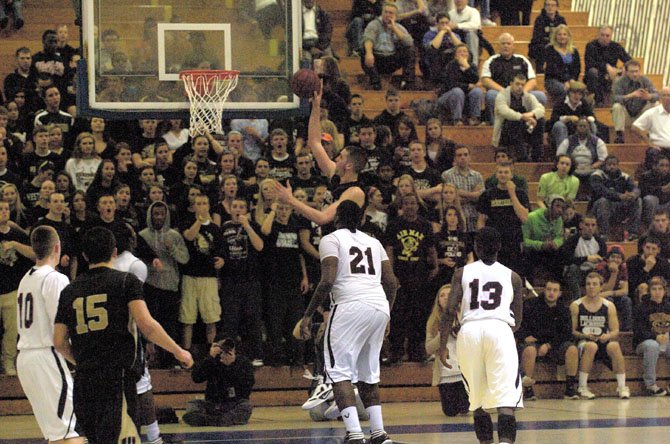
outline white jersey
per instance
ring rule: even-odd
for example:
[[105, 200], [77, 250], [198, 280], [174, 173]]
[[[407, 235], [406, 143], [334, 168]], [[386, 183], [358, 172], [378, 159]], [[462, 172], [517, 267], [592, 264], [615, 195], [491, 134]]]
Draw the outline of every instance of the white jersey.
[[19, 338], [17, 349], [22, 350], [53, 347], [54, 323], [61, 291], [70, 283], [68, 277], [58, 272], [48, 265], [37, 267], [32, 267], [21, 280], [17, 293], [17, 322]]
[[340, 229], [322, 238], [319, 247], [321, 261], [328, 257], [336, 257], [339, 261], [337, 274], [332, 291], [332, 304], [338, 304], [356, 301], [366, 303], [390, 315], [388, 301], [381, 284], [382, 262], [389, 259], [380, 241], [358, 230], [352, 232], [348, 229]]
[[464, 267], [462, 279], [463, 297], [461, 305], [461, 323], [464, 324], [470, 320], [497, 319], [505, 322], [512, 326], [516, 324], [510, 307], [514, 296], [512, 281], [512, 270], [497, 262], [491, 265], [487, 265], [481, 261], [469, 264]]
[[148, 274], [148, 269], [146, 265], [129, 251], [125, 251], [114, 259], [113, 268], [119, 271], [128, 272], [134, 275], [143, 283], [146, 281]]

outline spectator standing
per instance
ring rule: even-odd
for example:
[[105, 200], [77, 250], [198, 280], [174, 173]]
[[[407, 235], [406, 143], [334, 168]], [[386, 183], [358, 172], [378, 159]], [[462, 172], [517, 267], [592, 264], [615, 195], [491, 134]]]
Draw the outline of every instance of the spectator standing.
[[[185, 265], [189, 260], [189, 252], [179, 231], [171, 228], [170, 212], [165, 202], [154, 202], [147, 211], [147, 227], [139, 232], [142, 242], [138, 243], [144, 248], [149, 248], [150, 252], [138, 251], [144, 257], [155, 257], [148, 266], [148, 273], [144, 286], [145, 297], [149, 310], [163, 327], [168, 335], [174, 340], [178, 339], [177, 326], [180, 302], [179, 282], [180, 278], [179, 265]], [[157, 361], [161, 367], [169, 367], [171, 363], [168, 354], [160, 349]]]
[[649, 226], [647, 231], [641, 235], [638, 241], [638, 250], [641, 250], [644, 240], [648, 237], [653, 237], [659, 240], [661, 249], [660, 255], [665, 258], [670, 258], [670, 217], [668, 210], [658, 209], [654, 213], [651, 223]]
[[540, 14], [535, 20], [533, 27], [533, 32], [529, 46], [529, 58], [534, 61], [537, 73], [543, 73], [546, 47], [550, 42], [550, 36], [555, 28], [561, 24], [567, 24], [565, 19], [558, 11], [559, 4], [558, 0], [545, 0], [543, 9]]
[[607, 257], [596, 266], [596, 271], [602, 276], [603, 280], [601, 291], [601, 297], [607, 298], [611, 302], [616, 305], [621, 331], [631, 331], [633, 322], [633, 305], [631, 300], [628, 295], [628, 276], [623, 249], [620, 245], [612, 245], [608, 247]]
[[188, 402], [186, 411], [182, 419], [187, 424], [193, 426], [223, 426], [242, 425], [247, 423], [252, 413], [252, 406], [249, 399], [255, 380], [254, 373], [249, 358], [238, 352], [234, 339], [226, 337], [213, 343], [210, 348], [208, 355], [194, 366], [192, 373], [192, 380], [196, 383], [206, 382], [205, 395], [205, 400], [193, 400]]
[[347, 146], [351, 143], [352, 134], [359, 132], [359, 125], [370, 123], [370, 119], [363, 113], [364, 98], [359, 94], [355, 93], [351, 95], [349, 103], [349, 115], [343, 124], [342, 131], [344, 138], [344, 145]]
[[609, 155], [605, 160], [603, 168], [592, 174], [590, 178], [592, 193], [593, 211], [596, 216], [601, 235], [606, 238], [610, 233], [611, 223], [628, 219], [629, 222], [627, 226], [630, 240], [636, 240], [639, 235], [641, 208], [640, 190], [631, 177], [620, 170], [618, 159], [613, 155]]
[[626, 127], [634, 120], [656, 104], [660, 97], [654, 86], [647, 76], [642, 75], [640, 63], [636, 60], [628, 60], [624, 66], [624, 74], [615, 81], [613, 85], [612, 95], [613, 99], [612, 114], [616, 136], [615, 143], [625, 143], [624, 132]]
[[[513, 171], [512, 180], [518, 188], [523, 191], [528, 195], [528, 184], [526, 178], [515, 173], [514, 172], [514, 163], [506, 148], [496, 148], [494, 156], [494, 161], [496, 165], [503, 163], [512, 163], [512, 167]], [[498, 183], [495, 172], [485, 180], [485, 188], [488, 189], [497, 187]]]
[[78, 241], [75, 231], [67, 220], [70, 214], [70, 210], [66, 206], [66, 201], [62, 193], [53, 192], [48, 197], [48, 205], [49, 209], [46, 215], [36, 220], [32, 230], [40, 226], [47, 225], [55, 229], [58, 235], [61, 244], [59, 261], [56, 269], [64, 274], [73, 280], [77, 276], [79, 248]]
[[304, 308], [302, 295], [306, 294], [309, 289], [309, 284], [306, 267], [299, 240], [300, 225], [293, 215], [293, 209], [290, 204], [274, 202], [260, 229], [261, 233], [265, 236], [264, 247], [266, 257], [271, 267], [268, 274], [268, 298], [263, 301], [267, 332], [267, 341], [272, 354], [266, 358], [267, 363], [274, 367], [285, 365], [301, 365], [303, 360], [303, 351], [300, 344], [292, 335], [293, 328], [299, 320]]
[[670, 87], [665, 87], [661, 90], [660, 97], [661, 104], [660, 104], [644, 112], [633, 124], [633, 128], [650, 146], [662, 150], [667, 153], [670, 152]]
[[487, 112], [489, 115], [489, 122], [493, 124], [495, 104], [497, 95], [510, 85], [517, 74], [521, 73], [525, 74], [526, 82], [523, 88], [523, 92], [533, 94], [538, 102], [544, 106], [547, 101], [546, 95], [540, 91], [533, 91], [537, 85], [535, 72], [530, 62], [525, 56], [514, 53], [514, 37], [508, 33], [504, 33], [499, 36], [499, 53], [488, 58], [483, 64], [481, 74], [482, 85], [487, 89], [485, 99]]
[[427, 155], [429, 164], [439, 172], [443, 172], [453, 167], [454, 153], [456, 145], [454, 141], [446, 137], [443, 133], [443, 129], [441, 121], [436, 118], [432, 118], [427, 121], [426, 126], [425, 142]]
[[479, 214], [477, 224], [478, 229], [485, 227], [495, 228], [500, 233], [501, 245], [498, 255], [498, 262], [512, 269], [522, 270], [523, 265], [521, 245], [523, 241], [522, 224], [527, 221], [530, 207], [527, 194], [522, 190], [518, 189], [512, 180], [512, 163], [501, 163], [496, 166], [496, 177], [498, 181], [497, 187], [485, 190], [480, 197], [476, 207]]
[[[522, 162], [531, 159], [536, 162], [540, 161], [543, 154], [544, 118], [545, 108], [534, 96], [526, 91], [527, 81], [523, 73], [518, 73], [514, 77], [510, 85], [499, 92], [495, 99], [495, 120], [492, 141], [492, 145], [496, 147], [501, 146], [508, 147], [514, 150], [515, 157]], [[529, 157], [527, 146], [531, 147]]]
[[[389, 88], [386, 93], [384, 98], [385, 100], [385, 109], [371, 121], [377, 126], [380, 126], [384, 125], [390, 128], [394, 138], [398, 137], [398, 125], [402, 117], [407, 117], [407, 115], [400, 107], [400, 99], [401, 101], [400, 93], [394, 88]], [[365, 127], [359, 127], [359, 139], [360, 137], [360, 129]], [[374, 169], [377, 165], [369, 165]]]
[[466, 146], [457, 146], [455, 150], [454, 159], [454, 166], [441, 174], [443, 181], [456, 185], [463, 210], [463, 215], [465, 219], [465, 231], [469, 233], [476, 231], [478, 216], [476, 205], [484, 189], [484, 182], [481, 173], [470, 168], [470, 149]]
[[665, 279], [657, 276], [649, 280], [649, 294], [643, 297], [635, 312], [635, 321], [633, 329], [633, 343], [637, 355], [642, 355], [643, 378], [646, 396], [665, 396], [667, 393], [666, 389], [662, 389], [657, 385], [656, 374], [657, 363], [660, 356], [670, 357], [668, 345], [669, 341], [669, 335], [666, 325], [663, 321], [670, 316], [670, 302], [667, 297], [667, 285]]
[[588, 389], [588, 377], [593, 365], [594, 361], [603, 361], [615, 372], [617, 381], [617, 394], [620, 399], [630, 399], [630, 390], [626, 385], [625, 362], [618, 339], [619, 333], [619, 324], [615, 305], [600, 296], [602, 277], [597, 273], [593, 272], [586, 276], [586, 295], [570, 304], [570, 311], [573, 337], [577, 340], [581, 356], [579, 367], [579, 380], [578, 395], [584, 399], [594, 399], [595, 395]]
[[401, 88], [415, 84], [415, 72], [416, 52], [411, 36], [403, 26], [396, 22], [398, 10], [397, 5], [387, 2], [383, 7], [381, 16], [373, 20], [366, 26], [362, 41], [361, 66], [369, 79], [372, 89], [381, 90], [380, 74], [389, 74], [402, 67], [403, 71], [403, 79], [401, 83]]
[[567, 25], [561, 24], [554, 29], [550, 37], [550, 44], [545, 49], [545, 89], [555, 104], [562, 103], [565, 99], [571, 80], [577, 81], [581, 71], [581, 65], [580, 54], [573, 42], [572, 32]]
[[41, 96], [45, 104], [45, 109], [35, 113], [34, 126], [42, 125], [47, 126], [52, 125], [56, 125], [60, 127], [67, 145], [72, 141], [74, 136], [71, 132], [74, 124], [74, 119], [72, 115], [60, 109], [61, 105], [61, 93], [57, 86], [49, 86], [41, 91]]
[[196, 322], [199, 314], [206, 326], [206, 340], [208, 345], [215, 341], [217, 324], [221, 318], [221, 308], [218, 290], [217, 272], [225, 265], [221, 250], [223, 245], [221, 235], [220, 228], [213, 223], [210, 212], [209, 198], [203, 194], [195, 197], [194, 205], [195, 213], [184, 217], [180, 225], [180, 230], [188, 248], [189, 260], [182, 265], [182, 296], [179, 314], [179, 321], [184, 325], [182, 343], [185, 349], [190, 349], [192, 344], [193, 326]]
[[580, 181], [574, 174], [574, 165], [572, 159], [566, 155], [558, 155], [555, 160], [553, 171], [543, 174], [540, 178], [539, 187], [537, 193], [538, 200], [535, 202], [539, 208], [547, 208], [547, 199], [551, 196], [560, 196], [566, 201], [573, 201], [576, 197], [579, 187]]
[[5, 201], [0, 201], [0, 272], [4, 278], [0, 282], [0, 319], [3, 325], [2, 346], [0, 357], [5, 374], [9, 376], [16, 376], [15, 360], [17, 355], [17, 290], [23, 276], [31, 266], [35, 256], [30, 244], [28, 237], [23, 231], [10, 225], [10, 212], [9, 203]]
[[466, 45], [460, 44], [455, 47], [454, 59], [445, 65], [440, 65], [435, 83], [439, 84], [437, 106], [446, 114], [450, 114], [451, 122], [457, 125], [464, 123], [463, 118], [464, 109], [468, 117], [467, 124], [474, 126], [481, 124], [481, 108], [484, 95], [481, 89], [477, 85], [479, 81], [476, 64], [470, 62], [470, 55]]
[[440, 288], [444, 285], [450, 284], [455, 270], [469, 263], [473, 262], [473, 253], [472, 236], [464, 231], [462, 216], [460, 212], [456, 206], [449, 204], [444, 210], [444, 221], [440, 230], [435, 237], [435, 245], [437, 257], [438, 275], [436, 276], [434, 288]]
[[555, 280], [550, 280], [546, 282], [544, 293], [539, 297], [527, 299], [523, 304], [524, 322], [516, 334], [521, 352], [521, 359], [523, 375], [522, 384], [524, 388], [524, 400], [537, 400], [533, 387], [536, 362], [538, 358], [555, 362], [558, 366], [565, 365], [566, 376], [564, 398], [573, 400], [579, 398], [575, 385], [577, 381], [578, 361], [578, 350], [572, 339], [570, 311], [560, 299], [562, 295], [560, 283]]
[[612, 41], [613, 28], [608, 25], [602, 25], [599, 30], [598, 37], [587, 44], [585, 51], [585, 69], [584, 80], [590, 93], [594, 94], [596, 106], [602, 106], [606, 95], [608, 95], [614, 81], [621, 75], [623, 70], [617, 67], [618, 62], [626, 63], [632, 58], [619, 43]]
[[249, 220], [248, 211], [248, 202], [236, 196], [231, 203], [231, 219], [223, 223], [221, 229], [222, 234], [224, 258], [225, 262], [220, 274], [221, 284], [221, 301], [226, 310], [222, 312], [222, 318], [220, 328], [224, 335], [243, 338], [249, 358], [253, 360], [254, 367], [263, 365], [262, 354], [262, 292], [259, 280], [258, 255], [264, 248], [264, 241], [259, 235], [260, 229], [256, 223]]
[[399, 363], [403, 359], [405, 338], [408, 342], [407, 351], [411, 362], [423, 362], [425, 358], [424, 345], [425, 333], [420, 326], [424, 326], [430, 312], [432, 288], [429, 282], [438, 275], [437, 260], [432, 227], [428, 221], [418, 215], [419, 201], [415, 194], [410, 193], [403, 196], [400, 203], [402, 215], [390, 221], [386, 231], [386, 252], [401, 286], [396, 302], [392, 310], [390, 333], [389, 337], [391, 352], [390, 363]]

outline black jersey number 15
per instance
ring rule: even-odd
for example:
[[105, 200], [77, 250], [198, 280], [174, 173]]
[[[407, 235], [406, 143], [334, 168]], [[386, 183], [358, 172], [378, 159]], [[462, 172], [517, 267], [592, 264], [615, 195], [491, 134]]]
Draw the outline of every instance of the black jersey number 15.
[[501, 297], [503, 288], [500, 282], [492, 281], [485, 283], [482, 288], [483, 292], [481, 300], [479, 297], [479, 279], [474, 279], [469, 285], [471, 295], [470, 310], [476, 310], [480, 307], [485, 310], [493, 310], [497, 308], [501, 305]]
[[95, 331], [104, 330], [108, 325], [108, 313], [104, 305], [107, 301], [107, 294], [97, 294], [76, 298], [73, 302], [73, 308], [75, 309], [77, 325], [76, 326], [76, 334], [85, 334], [91, 331]]

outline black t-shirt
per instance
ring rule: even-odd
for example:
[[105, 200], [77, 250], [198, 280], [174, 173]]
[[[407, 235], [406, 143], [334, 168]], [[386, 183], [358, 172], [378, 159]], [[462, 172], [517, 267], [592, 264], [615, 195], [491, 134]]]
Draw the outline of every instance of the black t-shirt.
[[419, 172], [410, 167], [404, 170], [401, 175], [403, 174], [407, 174], [413, 177], [416, 190], [429, 189], [443, 182], [441, 177], [437, 170], [430, 167], [426, 167], [423, 171]]
[[264, 249], [270, 262], [271, 270], [268, 271], [267, 277], [271, 284], [286, 289], [298, 289], [302, 276], [300, 259], [301, 251], [299, 239], [299, 231], [301, 227], [295, 218], [291, 217], [287, 225], [283, 225], [275, 220], [270, 233], [267, 237]]
[[437, 236], [436, 243], [437, 259], [445, 259], [450, 258], [457, 264], [453, 267], [449, 267], [445, 265], [439, 265], [439, 273], [438, 278], [445, 284], [450, 282], [456, 268], [463, 267], [466, 263], [468, 256], [473, 250], [472, 236], [468, 233], [448, 230], [445, 225], [441, 231]]
[[353, 133], [358, 131], [358, 128], [363, 124], [369, 124], [371, 121], [367, 116], [363, 115], [361, 119], [357, 121], [352, 119], [350, 114], [344, 121], [342, 127], [341, 131], [344, 135], [344, 142], [345, 146], [350, 145], [350, 139]]
[[[225, 262], [224, 266], [221, 270], [221, 278], [232, 280], [236, 282], [250, 282], [257, 279], [258, 253], [252, 244], [249, 236], [247, 232], [242, 226], [229, 220], [222, 224], [221, 230], [223, 242], [222, 247]], [[260, 237], [260, 229], [255, 222], [250, 222], [252, 228]]]
[[503, 87], [506, 87], [510, 85], [515, 75], [519, 73], [522, 73], [527, 76], [529, 66], [523, 58], [514, 56], [508, 59], [503, 58], [502, 56], [498, 55], [491, 61], [490, 66], [491, 79]]
[[0, 232], [0, 296], [11, 292], [17, 290], [20, 282], [24, 275], [32, 265], [34, 263], [21, 254], [15, 248], [7, 249], [2, 248], [2, 242], [9, 241], [15, 241], [25, 245], [30, 245], [29, 238], [22, 232], [14, 228], [10, 227], [7, 233]]
[[[477, 204], [477, 211], [487, 216], [486, 226], [495, 228], [500, 233], [503, 245], [510, 245], [514, 244], [519, 245], [523, 239], [521, 222], [515, 213], [512, 204], [508, 191], [496, 187], [485, 190], [480, 197]], [[530, 208], [528, 197], [523, 190], [517, 188], [516, 193], [521, 204], [528, 209]]]
[[55, 323], [65, 324], [68, 328], [74, 356], [76, 360], [78, 369], [88, 370], [106, 367], [131, 369], [139, 355], [139, 334], [135, 325], [130, 319], [129, 303], [135, 300], [143, 300], [142, 284], [138, 278], [131, 274], [104, 267], [99, 267], [79, 276], [61, 292]]
[[[195, 238], [191, 241], [184, 238], [191, 259], [185, 264], [181, 265], [182, 274], [195, 277], [217, 277], [217, 271], [214, 267], [214, 257], [223, 257], [221, 250], [223, 243], [220, 228], [211, 221], [207, 224], [202, 224], [198, 233]], [[180, 225], [180, 231], [183, 235], [184, 231], [190, 228], [193, 224], [195, 220], [194, 214], [191, 218], [187, 218], [182, 221]]]
[[321, 185], [327, 185], [328, 181], [324, 177], [315, 175], [311, 175], [308, 179], [302, 179], [296, 175], [288, 179], [293, 191], [299, 188], [303, 189], [306, 193], [309, 201], [312, 201], [314, 196], [315, 188]]
[[288, 179], [294, 176], [295, 172], [294, 166], [295, 160], [292, 155], [287, 155], [284, 159], [280, 160], [271, 155], [268, 157], [268, 161], [270, 169], [269, 173], [269, 177], [273, 178], [283, 183]]
[[393, 254], [394, 270], [396, 275], [400, 281], [413, 281], [425, 279], [429, 270], [428, 259], [428, 252], [431, 247], [434, 247], [434, 238], [431, 224], [426, 219], [419, 217], [414, 221], [410, 222], [400, 216], [390, 221], [386, 231], [386, 240], [385, 245], [393, 247]]

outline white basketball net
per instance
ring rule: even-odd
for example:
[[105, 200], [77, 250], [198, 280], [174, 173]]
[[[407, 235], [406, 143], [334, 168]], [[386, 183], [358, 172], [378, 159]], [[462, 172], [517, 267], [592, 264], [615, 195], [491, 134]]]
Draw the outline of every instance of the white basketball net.
[[187, 71], [180, 74], [190, 101], [190, 123], [189, 128], [191, 137], [207, 133], [214, 133], [223, 134], [222, 125], [222, 112], [229, 94], [236, 86], [238, 81], [238, 71], [199, 71], [191, 72]]

